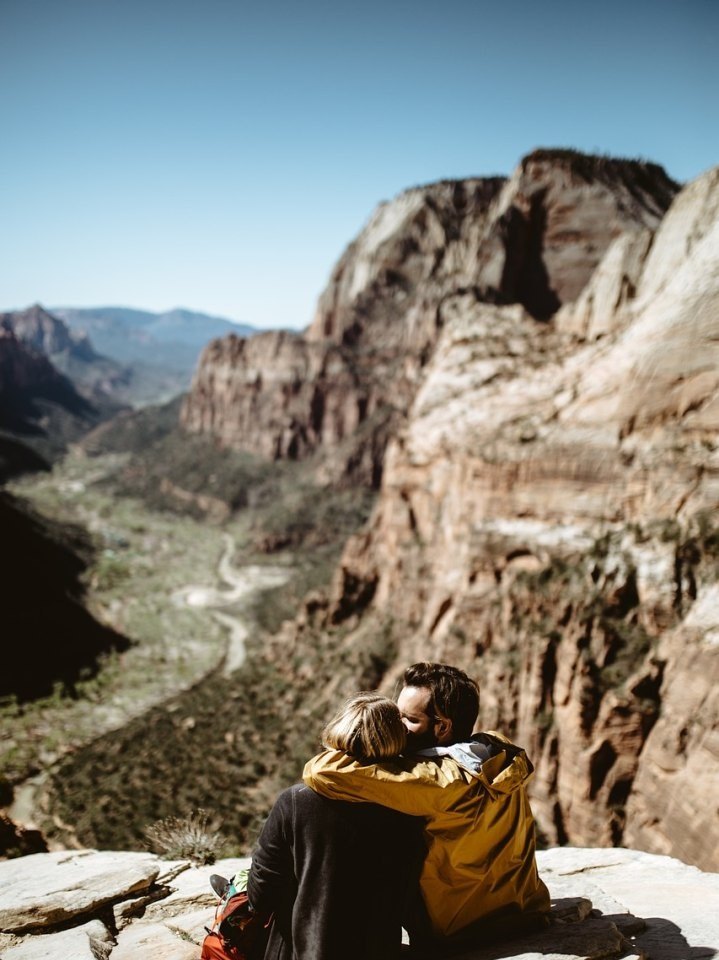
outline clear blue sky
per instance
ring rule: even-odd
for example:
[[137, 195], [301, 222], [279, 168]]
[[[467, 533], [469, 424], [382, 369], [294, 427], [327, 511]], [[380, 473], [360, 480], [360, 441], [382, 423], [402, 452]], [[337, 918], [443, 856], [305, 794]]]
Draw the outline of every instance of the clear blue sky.
[[263, 327], [305, 327], [334, 262], [380, 201], [412, 185], [437, 179], [510, 172], [522, 156], [538, 146], [562, 146], [656, 161], [682, 182], [719, 163], [719, 4], [714, 0], [605, 0], [601, 3], [462, 0], [326, 0], [245, 2], [241, 0], [0, 0], [0, 311], [40, 301], [47, 306], [126, 305], [158, 311], [180, 305]]

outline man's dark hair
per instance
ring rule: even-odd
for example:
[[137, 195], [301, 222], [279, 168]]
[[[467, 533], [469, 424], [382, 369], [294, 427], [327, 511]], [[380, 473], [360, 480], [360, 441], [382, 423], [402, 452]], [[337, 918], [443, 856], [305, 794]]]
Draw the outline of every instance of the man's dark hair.
[[452, 721], [453, 741], [458, 742], [469, 739], [479, 712], [479, 685], [460, 669], [447, 664], [428, 662], [419, 662], [408, 667], [404, 673], [403, 682], [405, 686], [429, 688], [431, 695], [428, 711], [432, 714], [438, 713]]

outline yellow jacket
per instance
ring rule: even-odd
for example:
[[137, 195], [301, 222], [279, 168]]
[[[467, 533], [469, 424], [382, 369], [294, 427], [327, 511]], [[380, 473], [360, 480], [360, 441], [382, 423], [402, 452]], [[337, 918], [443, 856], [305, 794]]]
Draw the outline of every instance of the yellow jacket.
[[423, 897], [436, 936], [448, 937], [470, 928], [493, 930], [508, 926], [528, 917], [540, 917], [549, 910], [549, 892], [539, 878], [536, 865], [534, 820], [524, 786], [534, 770], [524, 751], [498, 733], [476, 734], [472, 742], [484, 744], [492, 754], [475, 772], [448, 755], [435, 759], [401, 758], [393, 762], [361, 764], [339, 751], [325, 751], [306, 763], [303, 781], [318, 793], [333, 799], [374, 802], [404, 813], [425, 818], [425, 834], [428, 848], [420, 880]]

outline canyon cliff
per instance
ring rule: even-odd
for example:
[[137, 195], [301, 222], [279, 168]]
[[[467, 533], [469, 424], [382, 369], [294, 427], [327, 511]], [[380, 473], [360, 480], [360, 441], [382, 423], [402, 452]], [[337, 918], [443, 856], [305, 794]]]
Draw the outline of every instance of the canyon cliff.
[[655, 229], [674, 194], [677, 186], [655, 165], [588, 157], [568, 151], [538, 151], [524, 159], [512, 177], [448, 181], [410, 189], [391, 202], [381, 204], [339, 260], [319, 301], [314, 319], [303, 335], [275, 331], [245, 340], [231, 336], [211, 343], [203, 354], [181, 416], [185, 429], [214, 435], [222, 445], [277, 458], [302, 458], [321, 448], [326, 479], [379, 484], [386, 441], [405, 420], [445, 320], [442, 304], [463, 292], [484, 303], [521, 304], [536, 321], [546, 320], [561, 304], [578, 296], [614, 238]]
[[0, 315], [0, 482], [21, 471], [46, 468], [49, 461], [65, 450], [66, 445], [100, 420], [99, 412], [77, 389], [72, 381], [55, 367], [46, 354], [27, 343], [16, 334], [9, 315]]
[[[719, 487], [719, 169], [711, 170], [680, 190], [653, 164], [585, 157], [568, 151], [538, 151], [523, 160], [511, 178], [441, 183], [411, 190], [379, 209], [338, 263], [305, 335], [273, 334], [214, 342], [205, 353], [182, 414], [185, 429], [208, 432], [222, 444], [276, 458], [320, 454], [318, 470], [329, 482], [371, 482], [380, 492], [366, 529], [349, 541], [329, 592], [309, 598], [297, 621], [285, 625], [267, 653], [285, 666], [288, 683], [305, 672], [328, 697], [363, 682], [392, 691], [404, 665], [416, 659], [448, 660], [462, 666], [482, 683], [482, 727], [502, 729], [527, 747], [537, 766], [532, 797], [540, 829], [547, 843], [630, 844], [716, 870], [719, 833], [714, 796], [719, 767], [719, 527], [716, 521]], [[351, 673], [358, 648], [372, 648], [372, 675]]]
[[96, 353], [86, 336], [73, 332], [59, 319], [37, 304], [26, 310], [0, 313], [0, 481], [27, 470], [39, 469], [66, 453], [68, 446], [101, 421], [109, 419], [124, 409], [123, 396], [130, 373], [111, 360]]
[[63, 320], [46, 310], [38, 303], [24, 310], [0, 314], [0, 322], [13, 331], [18, 340], [31, 350], [46, 357], [60, 373], [72, 380], [75, 387], [91, 401], [101, 401], [118, 393], [126, 384], [129, 378], [129, 371], [108, 358], [97, 353], [86, 334], [80, 331], [71, 330]]
[[[97, 674], [103, 654], [128, 649], [129, 641], [94, 617], [82, 604], [87, 589], [83, 577], [94, 553], [89, 536], [79, 529], [52, 522], [31, 510], [26, 503], [4, 491], [0, 491], [0, 524], [3, 532], [2, 551], [4, 566], [2, 585], [3, 610], [12, 630], [7, 632], [5, 656], [13, 666], [0, 674], [0, 697], [23, 702], [61, 690], [73, 696], [77, 682]], [[0, 775], [0, 804], [5, 805], [6, 778]], [[0, 834], [8, 830], [7, 821], [0, 823]], [[5, 838], [1, 837], [0, 850], [5, 851]]]

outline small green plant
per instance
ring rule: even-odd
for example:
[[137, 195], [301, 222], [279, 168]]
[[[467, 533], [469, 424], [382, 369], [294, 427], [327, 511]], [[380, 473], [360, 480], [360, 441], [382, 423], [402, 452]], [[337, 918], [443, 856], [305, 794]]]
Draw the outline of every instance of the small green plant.
[[157, 821], [145, 829], [145, 834], [150, 843], [151, 850], [170, 859], [188, 859], [197, 865], [213, 864], [225, 843], [221, 834], [209, 827], [209, 813], [200, 807], [184, 818], [171, 816]]

